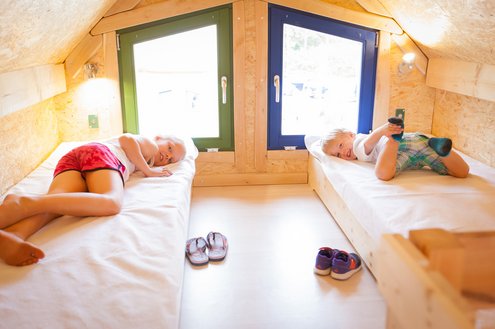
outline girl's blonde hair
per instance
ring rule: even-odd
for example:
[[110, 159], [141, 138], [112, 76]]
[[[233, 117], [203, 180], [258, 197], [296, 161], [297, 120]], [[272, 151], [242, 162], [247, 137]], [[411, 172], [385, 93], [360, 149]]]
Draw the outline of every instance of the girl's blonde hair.
[[182, 139], [172, 135], [156, 135], [154, 139], [157, 144], [158, 144], [163, 141], [170, 141], [177, 145], [179, 145], [183, 147], [184, 153], [182, 158], [176, 160], [178, 161], [182, 160], [185, 156], [186, 152], [186, 146], [184, 140], [182, 140]]

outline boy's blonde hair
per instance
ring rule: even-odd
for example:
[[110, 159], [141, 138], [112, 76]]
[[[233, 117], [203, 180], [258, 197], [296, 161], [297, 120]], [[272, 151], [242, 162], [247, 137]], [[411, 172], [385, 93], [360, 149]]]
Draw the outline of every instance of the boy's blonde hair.
[[332, 144], [332, 143], [341, 137], [347, 134], [351, 133], [353, 132], [349, 130], [344, 128], [337, 128], [332, 130], [328, 133], [322, 138], [321, 143], [322, 151], [326, 154], [330, 154], [328, 153], [328, 149]]

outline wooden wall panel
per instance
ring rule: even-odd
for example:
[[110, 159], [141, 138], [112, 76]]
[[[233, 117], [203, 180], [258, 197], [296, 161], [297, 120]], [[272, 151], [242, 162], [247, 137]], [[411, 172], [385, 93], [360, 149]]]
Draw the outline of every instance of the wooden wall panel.
[[412, 53], [415, 55], [415, 59], [414, 63], [416, 68], [424, 75], [426, 74], [427, 70], [428, 63], [428, 59], [423, 53], [410, 38], [405, 32], [401, 35], [392, 34], [392, 38], [396, 44], [397, 44], [404, 54], [408, 53]]
[[117, 14], [121, 12], [127, 11], [133, 9], [141, 1], [139, 0], [117, 0], [113, 5], [105, 14], [103, 17], [105, 17]]
[[[389, 24], [388, 19], [365, 13], [356, 2], [341, 0], [304, 1], [304, 3], [292, 0], [210, 0], [203, 2], [184, 1], [142, 0], [134, 9], [105, 18], [92, 32], [108, 31], [103, 37], [103, 45], [91, 59], [100, 65], [99, 77], [107, 77], [114, 82], [118, 80], [116, 45], [111, 43], [115, 36], [116, 26], [131, 17], [125, 24], [142, 23], [151, 18], [146, 16], [154, 7], [171, 9], [159, 15], [170, 15], [198, 10], [205, 6], [232, 3], [234, 17], [235, 97], [236, 152], [231, 152], [223, 156], [201, 155], [197, 162], [198, 184], [225, 184], [230, 179], [232, 183], [249, 184], [295, 182], [304, 182], [307, 169], [307, 153], [293, 153], [267, 152], [266, 147], [267, 102], [266, 98], [267, 76], [267, 24], [268, 2], [288, 6], [292, 5], [323, 15], [339, 15], [338, 19], [357, 19], [364, 24]], [[487, 142], [493, 140], [493, 103], [451, 93], [436, 91], [426, 85], [424, 76], [416, 70], [407, 75], [400, 75], [397, 68], [402, 56], [400, 49], [392, 42], [389, 55], [386, 49], [381, 49], [383, 62], [389, 69], [380, 69], [377, 85], [379, 95], [378, 104], [386, 109], [376, 121], [375, 126], [392, 114], [397, 107], [406, 108], [406, 131], [419, 131], [441, 135], [449, 133], [461, 150], [493, 166], [493, 147]], [[62, 140], [86, 140], [104, 138], [121, 132], [120, 120], [114, 119], [120, 110], [120, 99], [114, 89], [109, 91], [109, 103], [89, 104], [79, 93], [86, 81], [80, 76], [67, 81], [68, 89], [65, 93], [20, 112], [22, 125], [11, 135], [19, 136], [28, 131], [35, 122], [41, 122], [49, 128], [40, 133], [45, 141], [46, 149], [51, 149], [58, 141], [57, 127]], [[98, 113], [100, 129], [89, 129], [87, 115]], [[37, 163], [46, 155], [44, 145], [35, 157]], [[1, 166], [8, 169], [14, 165], [6, 163]], [[10, 184], [2, 180], [0, 189]], [[391, 24], [388, 29], [395, 29], [397, 25]], [[48, 107], [57, 109], [49, 112]]]
[[59, 139], [56, 115], [54, 109], [54, 103], [52, 98], [35, 105], [14, 113], [0, 117], [0, 125], [1, 129], [0, 138], [0, 195], [4, 194], [11, 186], [15, 184], [23, 178], [39, 165], [53, 150], [59, 144]]
[[236, 165], [242, 172], [248, 169], [248, 141], [246, 127], [246, 97], [247, 93], [246, 72], [246, 25], [245, 2], [235, 2], [232, 6], [232, 13], [233, 17], [232, 21], [233, 29], [233, 51], [236, 55], [233, 60], [234, 80], [232, 83], [234, 87], [229, 89], [234, 91], [234, 128], [235, 150], [235, 159]]
[[266, 171], [267, 144], [268, 100], [267, 92], [268, 82], [268, 4], [261, 1], [256, 1], [255, 4], [256, 48], [257, 49], [256, 58], [255, 76], [256, 90], [255, 131], [255, 148], [254, 159], [256, 171]]
[[329, 1], [325, 2], [318, 0], [307, 0], [303, 1], [295, 0], [262, 0], [271, 3], [304, 11], [355, 24], [378, 30], [381, 30], [393, 33], [400, 34], [404, 31], [401, 28], [393, 19], [365, 12], [351, 10], [335, 5]]
[[118, 56], [116, 33], [115, 31], [103, 34], [103, 69], [105, 76], [109, 83], [109, 91], [108, 96], [112, 100], [106, 110], [108, 113], [109, 118], [111, 118], [108, 133], [110, 136], [121, 134], [123, 131], [123, 125], [121, 101], [119, 73]]
[[494, 1], [440, 0], [431, 1], [427, 0], [378, 0], [380, 2], [423, 51], [428, 58], [449, 58], [463, 61], [495, 65], [494, 49], [495, 45], [495, 37], [493, 33], [495, 26], [494, 16]]
[[421, 72], [416, 69], [407, 74], [400, 74], [398, 71], [398, 66], [402, 59], [403, 52], [392, 42], [391, 53], [391, 64], [390, 69], [391, 83], [389, 111], [389, 116], [395, 115], [395, 108], [406, 108], [405, 123], [405, 130], [408, 132], [416, 132], [431, 133], [431, 128], [435, 95], [435, 89], [426, 86], [425, 76]]
[[63, 63], [72, 50], [113, 4], [117, 0], [100, 0], [66, 1], [55, 0], [43, 1], [33, 1], [18, 0], [14, 1], [0, 1], [0, 8], [0, 68], [0, 72], [9, 72], [35, 66]]
[[375, 129], [382, 125], [389, 118], [390, 92], [390, 79], [391, 67], [390, 58], [391, 40], [390, 33], [382, 31], [379, 34], [379, 43], [376, 74], [374, 109], [372, 129]]
[[245, 123], [245, 135], [246, 159], [247, 161], [245, 169], [246, 172], [255, 172], [255, 151], [257, 147], [256, 132], [255, 130], [256, 124], [255, 120], [257, 107], [257, 92], [261, 92], [256, 89], [257, 83], [256, 69], [259, 59], [260, 46], [257, 40], [257, 33], [256, 35], [258, 21], [256, 19], [256, 6], [257, 0], [244, 0], [244, 8], [246, 21], [245, 24], [245, 59], [245, 74], [244, 99], [245, 111], [244, 115]]
[[[54, 98], [58, 122], [60, 137], [62, 141], [85, 141], [105, 138], [122, 133], [121, 123], [119, 114], [121, 113], [120, 103], [120, 99], [115, 81], [116, 68], [114, 67], [117, 63], [116, 52], [112, 52], [108, 46], [106, 47], [100, 47], [97, 53], [88, 60], [98, 65], [98, 71], [97, 78], [86, 80], [83, 74], [79, 74], [72, 79], [68, 79], [68, 88], [67, 92]], [[99, 128], [89, 128], [88, 115], [98, 115]], [[109, 60], [105, 61], [105, 51], [112, 53], [113, 60]], [[105, 65], [108, 65], [107, 73], [105, 70]], [[103, 78], [108, 74], [110, 78]]]
[[462, 94], [467, 96], [471, 96], [490, 101], [495, 101], [495, 65], [482, 64], [449, 59], [435, 58], [430, 60], [427, 76], [427, 85], [434, 88], [441, 89]]
[[91, 33], [93, 35], [101, 34], [118, 30], [151, 22], [185, 14], [217, 6], [219, 6], [233, 2], [233, 0], [209, 0], [195, 1], [169, 0], [150, 4], [147, 6], [138, 6], [133, 10], [125, 11], [102, 19], [92, 28]]
[[75, 78], [80, 72], [84, 72], [84, 64], [99, 51], [102, 45], [102, 35], [91, 36], [91, 34], [87, 34], [79, 43], [68, 56], [65, 61], [66, 74], [69, 79]]
[[47, 65], [37, 66], [21, 70], [4, 73], [0, 74], [0, 117], [28, 107], [36, 104], [66, 91], [66, 84], [64, 67], [61, 63], [57, 65]]
[[433, 135], [449, 137], [453, 140], [454, 147], [466, 154], [490, 166], [495, 167], [495, 102], [488, 101], [452, 93], [446, 91], [438, 90], [435, 97], [435, 106], [433, 120], [432, 131]]

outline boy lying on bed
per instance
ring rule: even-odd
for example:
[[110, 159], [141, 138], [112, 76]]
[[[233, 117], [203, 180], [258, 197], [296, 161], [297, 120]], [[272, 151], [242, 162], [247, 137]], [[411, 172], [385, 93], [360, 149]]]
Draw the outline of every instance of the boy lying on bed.
[[43, 251], [25, 240], [57, 217], [64, 215], [81, 216], [105, 216], [117, 214], [121, 209], [125, 182], [133, 171], [140, 170], [146, 176], [168, 176], [172, 174], [163, 166], [182, 160], [185, 155], [185, 147], [183, 141], [174, 137], [157, 137], [153, 140], [139, 135], [126, 134], [102, 143], [89, 143], [73, 149], [60, 159], [55, 169], [53, 179], [46, 195], [8, 195], [0, 207], [0, 259], [10, 265], [22, 266], [37, 263], [44, 255]]
[[404, 170], [409, 169], [419, 169], [427, 166], [441, 175], [450, 175], [455, 177], [464, 178], [468, 175], [469, 167], [465, 161], [452, 148], [452, 141], [447, 138], [429, 138], [419, 133], [403, 133], [404, 127], [402, 119], [393, 117], [386, 123], [369, 134], [356, 134], [344, 129], [334, 129], [322, 141], [322, 149], [325, 154], [338, 157], [347, 160], [357, 160], [375, 163], [375, 173], [378, 178], [385, 181], [390, 180]]

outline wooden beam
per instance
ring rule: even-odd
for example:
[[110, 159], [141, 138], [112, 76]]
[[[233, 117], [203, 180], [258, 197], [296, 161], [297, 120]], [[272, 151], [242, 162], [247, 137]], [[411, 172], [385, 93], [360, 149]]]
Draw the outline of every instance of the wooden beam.
[[264, 1], [282, 6], [288, 7], [307, 12], [358, 25], [397, 34], [402, 34], [403, 30], [393, 19], [369, 13], [359, 12], [348, 9], [319, 0], [307, 0], [303, 1], [297, 0], [260, 0]]
[[94, 36], [87, 34], [81, 41], [72, 51], [68, 56], [65, 61], [65, 66], [67, 77], [71, 78], [75, 78], [79, 73], [83, 66], [90, 58], [94, 56], [101, 47], [103, 42], [103, 39], [101, 35]]
[[299, 161], [303, 161], [308, 160], [309, 154], [308, 150], [304, 150], [300, 149], [302, 150], [295, 150], [291, 151], [281, 150], [268, 151], [267, 154], [267, 159], [270, 160], [280, 160]]
[[436, 270], [444, 276], [456, 290], [461, 291], [462, 287], [464, 265], [466, 254], [463, 246], [454, 234], [445, 230], [436, 228], [429, 229], [413, 230], [409, 232], [409, 240], [428, 258], [431, 270]]
[[256, 86], [256, 100], [254, 136], [255, 150], [254, 158], [256, 171], [266, 172], [267, 158], [267, 135], [268, 113], [267, 77], [268, 67], [268, 3], [260, 1], [255, 1], [256, 50], [255, 76]]
[[0, 117], [38, 103], [66, 91], [66, 84], [64, 68], [64, 64], [49, 64], [0, 74]]
[[163, 19], [177, 16], [189, 13], [235, 2], [235, 0], [208, 0], [196, 1], [168, 0], [170, 1], [161, 2], [138, 8], [128, 11], [119, 13], [111, 16], [105, 17], [96, 24], [91, 31], [92, 36], [104, 33], [118, 30], [151, 22]]
[[235, 152], [199, 152], [199, 154], [196, 160], [196, 163], [227, 163], [234, 164], [235, 162]]
[[376, 83], [374, 103], [373, 120], [372, 128], [375, 129], [382, 125], [386, 121], [389, 116], [390, 90], [390, 50], [391, 40], [390, 33], [384, 31], [380, 31], [379, 36], [379, 43], [377, 63]]
[[356, 0], [357, 3], [366, 10], [371, 13], [372, 13], [383, 16], [392, 18], [392, 16], [390, 13], [383, 5], [379, 0]]
[[107, 96], [112, 98], [111, 105], [108, 110], [110, 115], [110, 127], [111, 135], [118, 135], [123, 133], [123, 126], [122, 111], [120, 89], [120, 85], [118, 61], [118, 53], [116, 39], [116, 32], [110, 32], [103, 35], [104, 63], [105, 78], [111, 80], [112, 84], [112, 94]]
[[106, 17], [114, 15], [125, 11], [131, 10], [142, 0], [117, 0], [119, 1], [115, 2], [113, 6], [107, 11], [103, 17]]
[[357, 251], [372, 273], [374, 274], [374, 263], [376, 255], [377, 243], [349, 209], [346, 203], [336, 190], [326, 175], [322, 164], [313, 156], [309, 156], [308, 171], [308, 184], [312, 187], [331, 214], [333, 218]]
[[405, 33], [399, 35], [392, 35], [392, 38], [399, 47], [403, 53], [411, 53], [411, 52], [415, 54], [415, 65], [420, 72], [424, 75], [426, 74], [428, 63], [428, 58], [424, 54], [409, 36]]
[[307, 184], [307, 172], [302, 173], [249, 173], [227, 174], [219, 174], [197, 175], [194, 177], [193, 186], [231, 186], [254, 185], [267, 185], [290, 184]]
[[237, 169], [244, 172], [248, 166], [247, 141], [246, 130], [246, 80], [246, 72], [245, 67], [246, 51], [245, 47], [246, 41], [245, 28], [246, 22], [244, 1], [234, 3], [232, 9], [233, 41], [233, 77], [232, 86], [228, 89], [234, 91], [234, 129], [235, 151], [235, 164]]
[[380, 256], [375, 258], [375, 276], [378, 282], [378, 286], [387, 303], [388, 307], [402, 329], [433, 328], [472, 329], [474, 322], [467, 304], [459, 293], [455, 291], [439, 273], [430, 269], [428, 259], [418, 251], [410, 241], [397, 234], [386, 234], [382, 236], [380, 247], [376, 254]]
[[495, 101], [495, 66], [486, 64], [475, 63], [443, 58], [434, 58], [429, 60], [428, 70], [426, 78], [426, 84], [431, 87], [449, 91], [489, 101]]

